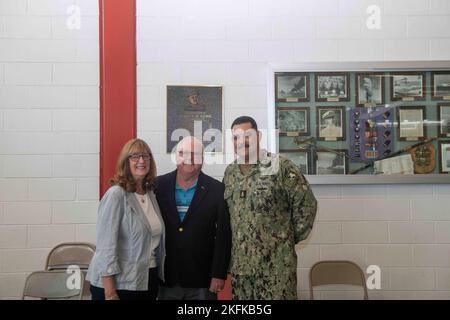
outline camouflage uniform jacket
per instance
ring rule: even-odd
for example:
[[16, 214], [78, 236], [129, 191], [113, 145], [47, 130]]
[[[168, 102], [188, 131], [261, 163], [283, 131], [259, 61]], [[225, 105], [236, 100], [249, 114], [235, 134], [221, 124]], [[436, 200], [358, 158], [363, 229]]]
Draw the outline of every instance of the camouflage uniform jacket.
[[263, 150], [257, 164], [253, 165], [247, 172], [242, 173], [236, 161], [227, 167], [224, 175], [225, 197], [229, 207], [232, 232], [232, 250], [231, 273], [240, 275], [273, 276], [283, 278], [291, 272], [296, 272], [297, 264], [295, 249], [295, 244], [307, 237], [311, 231], [317, 209], [317, 202], [307, 181], [296, 165], [287, 159]]

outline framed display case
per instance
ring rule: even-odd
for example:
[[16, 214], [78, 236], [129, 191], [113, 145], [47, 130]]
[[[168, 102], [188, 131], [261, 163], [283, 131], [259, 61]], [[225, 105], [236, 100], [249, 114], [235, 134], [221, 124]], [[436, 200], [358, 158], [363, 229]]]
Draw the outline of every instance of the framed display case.
[[269, 136], [268, 145], [270, 151], [277, 152], [295, 162], [313, 184], [374, 184], [419, 183], [450, 183], [450, 61], [412, 61], [406, 62], [317, 63], [286, 65], [270, 64], [268, 75], [269, 90], [268, 95]]

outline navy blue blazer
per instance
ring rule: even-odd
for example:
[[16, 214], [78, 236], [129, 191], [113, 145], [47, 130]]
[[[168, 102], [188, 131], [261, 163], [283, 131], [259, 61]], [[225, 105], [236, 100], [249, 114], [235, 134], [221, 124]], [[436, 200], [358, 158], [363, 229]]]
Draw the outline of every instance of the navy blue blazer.
[[229, 212], [227, 204], [224, 198], [224, 185], [219, 181], [201, 172], [199, 176], [195, 193], [183, 222], [181, 222], [176, 206], [175, 195], [176, 178], [177, 170], [157, 177], [157, 187], [155, 191], [157, 199], [166, 229], [165, 285], [170, 286], [179, 285], [186, 288], [209, 288], [212, 278], [226, 279], [231, 253], [231, 233]]

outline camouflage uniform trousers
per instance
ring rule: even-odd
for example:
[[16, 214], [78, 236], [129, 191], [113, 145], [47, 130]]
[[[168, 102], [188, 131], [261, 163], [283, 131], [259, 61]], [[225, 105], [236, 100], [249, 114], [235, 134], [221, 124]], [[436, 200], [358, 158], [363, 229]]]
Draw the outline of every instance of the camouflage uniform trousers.
[[232, 275], [232, 292], [233, 300], [297, 300], [297, 281], [295, 273], [290, 273], [285, 277], [279, 278], [272, 276], [237, 275]]

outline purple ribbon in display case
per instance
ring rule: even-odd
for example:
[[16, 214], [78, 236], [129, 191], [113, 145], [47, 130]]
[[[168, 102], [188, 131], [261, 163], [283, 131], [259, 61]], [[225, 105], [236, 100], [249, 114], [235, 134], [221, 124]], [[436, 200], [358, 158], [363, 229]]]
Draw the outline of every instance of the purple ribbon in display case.
[[355, 107], [350, 110], [350, 142], [351, 146], [350, 151], [350, 155], [351, 159], [366, 161], [376, 161], [388, 156], [395, 150], [394, 145], [393, 114], [393, 109], [388, 107]]

